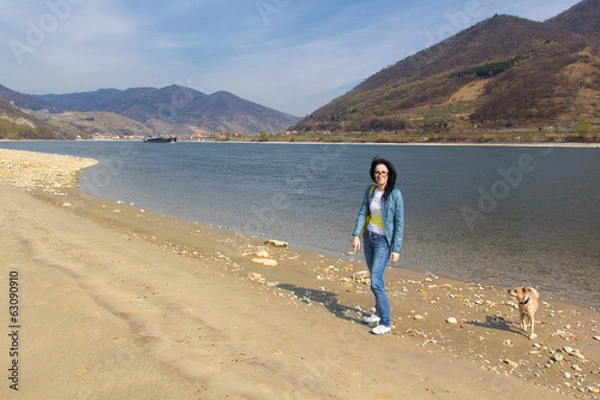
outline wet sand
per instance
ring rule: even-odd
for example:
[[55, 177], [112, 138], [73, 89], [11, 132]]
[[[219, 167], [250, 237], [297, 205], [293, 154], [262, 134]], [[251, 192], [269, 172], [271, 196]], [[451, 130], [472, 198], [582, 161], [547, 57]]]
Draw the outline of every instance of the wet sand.
[[[89, 196], [72, 188], [79, 170], [89, 161], [63, 156], [50, 160], [42, 154], [0, 150], [0, 255], [0, 288], [5, 334], [0, 335], [0, 361], [6, 376], [0, 390], [0, 398], [68, 398], [195, 399], [245, 398], [276, 399], [366, 398], [499, 399], [514, 397], [555, 399], [570, 398], [597, 399], [600, 388], [600, 336], [599, 311], [542, 296], [535, 329], [538, 337], [531, 341], [519, 328], [515, 301], [502, 288], [429, 275], [402, 268], [402, 262], [385, 272], [394, 323], [392, 334], [375, 337], [360, 320], [374, 303], [364, 274], [365, 265], [347, 254], [335, 258], [290, 247], [278, 247], [264, 243], [266, 238], [252, 238], [143, 210], [138, 207]], [[49, 164], [61, 165], [58, 175], [69, 178], [57, 183], [52, 172], [41, 177], [38, 167], [48, 172]], [[10, 293], [17, 293], [17, 320], [10, 321]], [[36, 179], [20, 179], [28, 174]]]

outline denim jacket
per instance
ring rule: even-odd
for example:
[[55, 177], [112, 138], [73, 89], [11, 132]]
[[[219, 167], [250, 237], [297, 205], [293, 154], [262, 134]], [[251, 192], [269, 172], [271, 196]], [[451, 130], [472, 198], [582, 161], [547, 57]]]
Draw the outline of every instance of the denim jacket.
[[[402, 195], [399, 189], [395, 188], [385, 200], [382, 196], [382, 214], [384, 225], [385, 235], [387, 242], [390, 247], [391, 252], [399, 253], [402, 244], [404, 225], [403, 200]], [[354, 229], [353, 236], [358, 236], [360, 237], [368, 215], [370, 212], [370, 203], [374, 195], [374, 191], [371, 191], [372, 186], [369, 186], [365, 192], [363, 200]]]

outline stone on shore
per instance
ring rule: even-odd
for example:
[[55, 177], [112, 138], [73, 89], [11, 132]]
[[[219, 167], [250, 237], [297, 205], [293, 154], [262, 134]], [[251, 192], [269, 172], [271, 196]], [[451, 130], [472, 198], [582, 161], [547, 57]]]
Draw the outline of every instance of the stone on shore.
[[253, 258], [252, 257], [251, 262], [261, 265], [262, 265], [266, 267], [277, 267], [278, 264], [276, 260], [268, 258]]
[[277, 240], [269, 239], [264, 242], [264, 244], [271, 245], [271, 246], [284, 248], [289, 246], [287, 242]]

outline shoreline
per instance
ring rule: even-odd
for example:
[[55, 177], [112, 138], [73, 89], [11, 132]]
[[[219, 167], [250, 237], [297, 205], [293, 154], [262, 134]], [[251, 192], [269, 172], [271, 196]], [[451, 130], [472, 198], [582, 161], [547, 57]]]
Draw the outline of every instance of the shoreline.
[[[385, 273], [393, 314], [393, 334], [376, 338], [359, 321], [372, 304], [372, 296], [364, 278], [365, 265], [355, 260], [337, 258], [298, 249], [268, 245], [261, 239], [253, 238], [88, 195], [66, 185], [58, 189], [50, 182], [36, 183], [40, 186], [16, 189], [0, 184], [3, 213], [3, 275], [0, 280], [6, 288], [9, 267], [20, 269], [27, 329], [41, 334], [28, 340], [23, 347], [44, 349], [63, 371], [57, 380], [46, 373], [42, 359], [28, 351], [30, 373], [23, 369], [23, 390], [30, 394], [67, 393], [89, 393], [88, 398], [101, 398], [108, 393], [128, 398], [157, 398], [170, 392], [171, 398], [262, 397], [318, 398], [421, 397], [444, 398], [506, 398], [509, 394], [538, 397], [596, 399], [600, 390], [600, 338], [598, 310], [542, 297], [536, 325], [537, 340], [530, 341], [517, 327], [516, 305], [501, 288], [430, 275], [396, 266]], [[139, 379], [138, 385], [117, 374], [107, 375], [104, 355]], [[256, 263], [255, 257], [277, 261], [275, 268]], [[568, 348], [577, 349], [584, 359], [567, 352]], [[74, 347], [69, 356], [59, 350]], [[105, 354], [98, 354], [91, 349], [105, 349]], [[39, 382], [27, 385], [34, 375]], [[454, 317], [458, 323], [445, 322]]]
[[[230, 140], [219, 141], [211, 140], [206, 141], [190, 140], [181, 140], [176, 143], [186, 143], [205, 144], [209, 143], [230, 144], [238, 143], [257, 144], [281, 144], [300, 145], [304, 144], [319, 145], [370, 145], [393, 146], [453, 146], [457, 147], [464, 146], [472, 146], [513, 147], [547, 147], [570, 148], [600, 148], [600, 143], [581, 143], [575, 142], [565, 143], [523, 142], [519, 143], [509, 142], [487, 143], [465, 142], [417, 142], [395, 143], [361, 142], [330, 142], [308, 141], [304, 142], [300, 141], [270, 141], [260, 142], [256, 141]], [[127, 139], [104, 139], [100, 140], [94, 139], [83, 139], [79, 140], [71, 140], [74, 142], [113, 142], [134, 143], [138, 142], [143, 143], [139, 140]], [[0, 143], [4, 142], [8, 143], [54, 141], [50, 139], [46, 140], [22, 139], [24, 140], [4, 139], [0, 139]]]

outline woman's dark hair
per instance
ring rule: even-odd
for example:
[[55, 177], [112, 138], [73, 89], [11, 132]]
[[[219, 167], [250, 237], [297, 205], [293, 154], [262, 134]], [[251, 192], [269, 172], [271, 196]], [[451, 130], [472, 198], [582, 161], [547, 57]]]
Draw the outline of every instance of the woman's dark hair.
[[397, 176], [396, 171], [392, 163], [384, 158], [374, 157], [371, 164], [370, 171], [370, 176], [373, 182], [376, 182], [375, 173], [375, 169], [377, 165], [383, 164], [387, 167], [388, 171], [387, 182], [386, 186], [384, 190], [384, 198], [388, 198], [389, 194], [394, 190]]

